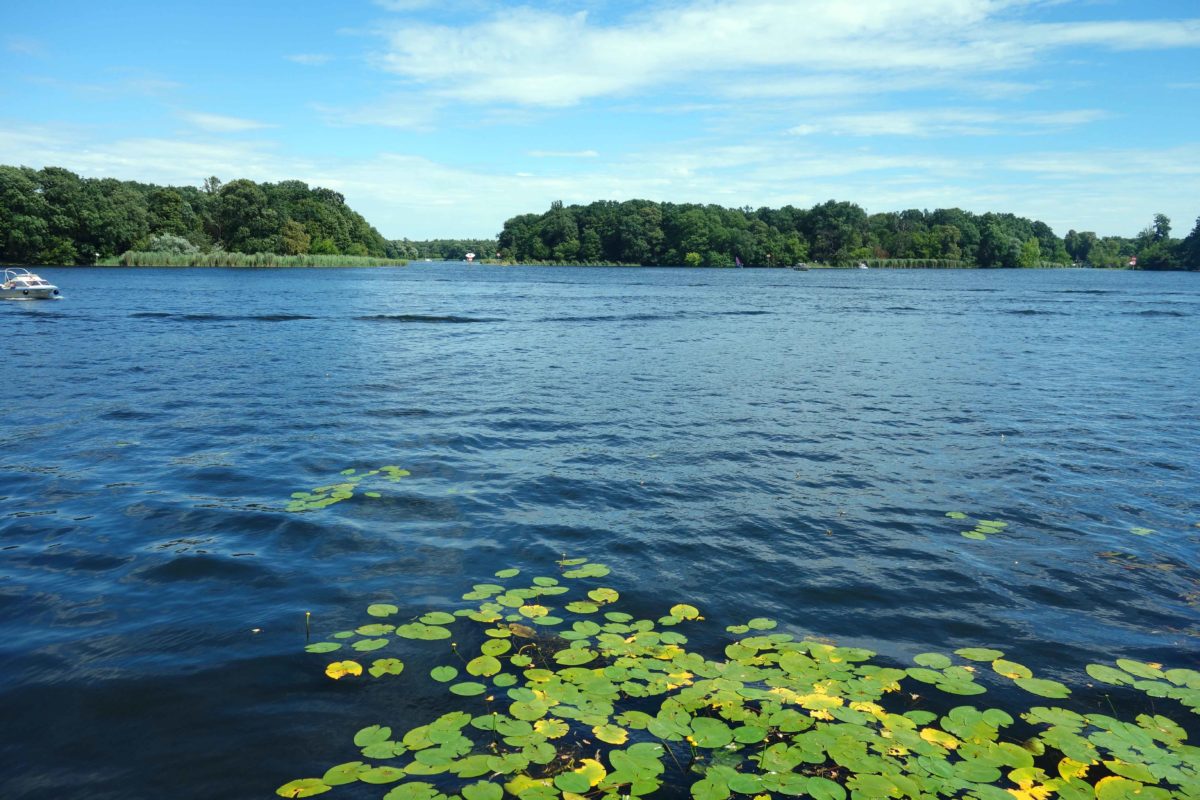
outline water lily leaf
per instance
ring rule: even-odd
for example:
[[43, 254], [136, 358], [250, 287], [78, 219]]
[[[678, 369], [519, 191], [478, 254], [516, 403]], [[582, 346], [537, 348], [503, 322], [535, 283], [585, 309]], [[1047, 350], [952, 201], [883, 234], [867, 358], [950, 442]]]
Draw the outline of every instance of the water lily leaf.
[[444, 612], [436, 611], [430, 612], [420, 617], [419, 620], [427, 625], [445, 625], [455, 622], [455, 617], [451, 614]]
[[1134, 683], [1134, 678], [1130, 675], [1124, 672], [1105, 665], [1097, 664], [1089, 664], [1086, 668], [1087, 673], [1096, 680], [1115, 685], [1130, 685]]
[[417, 622], [397, 627], [395, 632], [398, 637], [421, 640], [437, 640], [451, 638], [451, 632], [445, 628]]
[[386, 766], [379, 766], [359, 772], [357, 776], [359, 781], [371, 784], [382, 784], [393, 783], [405, 777], [405, 772], [398, 768]]
[[521, 615], [531, 619], [536, 619], [540, 617], [546, 617], [549, 613], [549, 609], [540, 605], [531, 604], [520, 606], [518, 610]]
[[293, 780], [275, 790], [277, 795], [287, 798], [302, 798], [317, 795], [331, 790], [331, 786], [316, 778]]
[[390, 604], [381, 604], [368, 605], [367, 612], [368, 614], [375, 617], [386, 617], [398, 613], [399, 609], [397, 606]]
[[378, 725], [372, 725], [359, 730], [354, 736], [353, 741], [356, 746], [363, 747], [376, 743], [390, 740], [392, 733], [392, 728]]
[[968, 518], [968, 515], [962, 512], [956, 511], [946, 512], [945, 516], [949, 518], [959, 520]]
[[694, 606], [687, 604], [676, 604], [670, 608], [669, 614], [673, 617], [683, 620], [695, 620], [700, 619], [700, 611]]
[[1018, 663], [1002, 659], [998, 659], [992, 663], [992, 668], [998, 674], [1011, 679], [1024, 678], [1032, 678], [1033, 674], [1031, 670], [1025, 666]]
[[439, 682], [446, 683], [456, 678], [458, 674], [458, 669], [452, 666], [444, 665], [431, 669], [430, 674], [433, 679]]
[[355, 630], [355, 633], [363, 636], [376, 637], [383, 636], [394, 632], [395, 626], [379, 623], [361, 626]]
[[364, 763], [360, 761], [355, 761], [334, 766], [328, 769], [320, 781], [330, 786], [346, 785], [357, 781], [357, 774], [364, 768]]
[[477, 676], [491, 676], [497, 674], [503, 668], [498, 659], [489, 655], [483, 655], [471, 660], [466, 666], [466, 670], [469, 674]]
[[987, 536], [983, 533], [977, 530], [963, 531], [961, 535], [966, 538], [973, 540], [980, 541], [986, 540]]
[[600, 609], [597, 604], [587, 601], [574, 601], [564, 606], [567, 610], [573, 613], [582, 614], [594, 613]]
[[503, 788], [498, 784], [485, 781], [479, 781], [463, 787], [461, 791], [464, 800], [500, 800], [503, 796]]
[[1135, 535], [1144, 536], [1152, 534], [1157, 531], [1143, 527], [1135, 527], [1130, 529], [1130, 533]]
[[977, 661], [994, 661], [1003, 657], [1004, 653], [998, 650], [983, 648], [962, 648], [954, 651], [956, 655], [968, 660]]
[[357, 676], [361, 675], [363, 670], [361, 665], [354, 661], [331, 662], [325, 670], [325, 674], [336, 681], [348, 675], [353, 676]]
[[365, 639], [354, 642], [351, 646], [354, 650], [362, 652], [368, 652], [380, 649], [388, 644], [388, 639]]
[[749, 620], [746, 624], [749, 628], [755, 630], [770, 630], [777, 627], [777, 622], [767, 618], [760, 617]]
[[595, 602], [601, 604], [606, 604], [616, 602], [619, 598], [619, 593], [612, 589], [606, 588], [597, 588], [588, 592], [588, 597]]
[[450, 692], [462, 696], [475, 696], [483, 694], [487, 688], [484, 684], [473, 682], [463, 682], [450, 686]]
[[493, 574], [497, 577], [507, 579], [519, 575], [520, 570], [515, 568], [509, 568], [500, 570]]
[[947, 656], [937, 653], [923, 653], [913, 658], [914, 662], [920, 666], [938, 670], [951, 666], [952, 662]]
[[540, 719], [534, 723], [534, 730], [539, 734], [549, 739], [555, 739], [560, 738], [569, 732], [569, 726], [564, 721], [556, 719]]
[[1071, 693], [1069, 688], [1060, 682], [1046, 679], [1030, 678], [1017, 678], [1014, 682], [1024, 690], [1039, 696], [1057, 699], [1068, 697]]
[[606, 724], [593, 727], [592, 732], [600, 740], [613, 745], [620, 745], [625, 743], [628, 738], [628, 732], [624, 729], [613, 724]]
[[557, 652], [554, 656], [554, 660], [558, 663], [567, 666], [578, 666], [589, 662], [596, 658], [597, 653], [593, 651], [581, 648], [571, 648]]
[[543, 576], [535, 577], [531, 582], [538, 587], [556, 587], [560, 582], [555, 578]]
[[439, 793], [433, 785], [426, 782], [415, 781], [417, 782], [406, 782], [394, 788], [384, 796], [383, 800], [435, 800], [439, 797]]
[[563, 577], [571, 579], [592, 578], [598, 578], [605, 577], [610, 574], [610, 570], [606, 565], [595, 563], [587, 563], [574, 569], [568, 570], [563, 573]]
[[846, 793], [844, 788], [835, 782], [826, 778], [818, 776], [808, 777], [805, 789], [814, 800], [844, 800]]
[[334, 651], [340, 649], [342, 645], [336, 643], [326, 642], [320, 642], [307, 645], [305, 648], [306, 652], [320, 654]]
[[734, 739], [733, 732], [727, 724], [720, 720], [710, 717], [699, 717], [691, 721], [692, 734], [690, 738], [696, 746], [712, 749], [719, 748], [731, 743]]
[[[495, 656], [499, 656], [511, 650], [512, 646], [511, 642], [506, 639], [492, 639], [483, 643], [481, 647], [481, 652], [486, 655]], [[504, 630], [505, 636], [509, 636], [511, 632]]]
[[1161, 669], [1156, 666], [1133, 660], [1121, 658], [1116, 661], [1117, 666], [1126, 672], [1137, 677], [1148, 679], [1160, 679], [1165, 677]]
[[691, 788], [691, 793], [694, 800], [727, 800], [730, 796], [731, 792], [727, 784], [710, 776], [700, 781], [695, 782]]
[[940, 672], [919, 667], [909, 668], [905, 671], [909, 676], [924, 683], [935, 684], [943, 680], [943, 676]]
[[568, 792], [576, 794], [582, 794], [587, 792], [592, 788], [586, 776], [576, 772], [565, 772], [554, 777], [554, 785], [564, 792]]
[[400, 675], [404, 668], [404, 663], [398, 659], [392, 658], [387, 659], [377, 659], [368, 670], [372, 676], [378, 678], [385, 674]]

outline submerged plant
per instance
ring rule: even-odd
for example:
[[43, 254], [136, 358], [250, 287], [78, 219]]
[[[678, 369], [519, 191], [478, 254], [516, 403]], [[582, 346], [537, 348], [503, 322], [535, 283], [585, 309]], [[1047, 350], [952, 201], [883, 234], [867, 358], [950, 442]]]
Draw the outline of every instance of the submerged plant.
[[[652, 795], [666, 785], [688, 788], [693, 799], [804, 797], [822, 800], [955, 797], [995, 800], [1200, 798], [1200, 749], [1187, 744], [1183, 727], [1158, 711], [1129, 720], [1052, 705], [1033, 705], [1020, 714], [952, 700], [986, 693], [985, 682], [1006, 681], [1037, 698], [1066, 699], [1072, 690], [987, 647], [917, 655], [908, 669], [882, 665], [869, 650], [794, 638], [762, 616], [728, 629], [739, 635], [716, 660], [689, 650], [680, 626], [704, 620], [697, 607], [678, 603], [654, 621], [614, 610], [620, 593], [605, 587], [586, 589], [561, 607], [571, 589], [560, 581], [605, 577], [609, 568], [574, 558], [561, 562], [559, 577], [539, 576], [519, 588], [499, 582], [476, 583], [455, 612], [434, 611], [399, 625], [374, 622], [308, 647], [311, 652], [372, 651], [400, 639], [446, 640], [451, 663], [436, 667], [429, 674], [458, 698], [457, 709], [402, 733], [380, 722], [361, 729], [354, 737], [358, 758], [328, 768], [321, 777], [293, 780], [276, 790], [282, 797], [309, 797], [352, 782], [390, 786], [383, 800], [500, 800], [507, 794], [523, 800], [628, 800]], [[1119, 658], [1114, 665], [1089, 664], [1086, 672], [1096, 681], [1200, 711], [1200, 672]], [[368, 669], [352, 659], [330, 662], [325, 672], [333, 679], [396, 676], [404, 669], [397, 659], [377, 659]], [[376, 619], [394, 617], [399, 607], [378, 603], [367, 610]], [[500, 582], [518, 577], [518, 569], [497, 572]], [[928, 696], [928, 709], [911, 701]]]
[[[409, 471], [393, 465], [389, 465], [360, 474], [354, 468], [343, 470], [340, 474], [343, 479], [338, 483], [317, 487], [308, 492], [296, 492], [291, 495], [291, 500], [285, 509], [290, 512], [298, 512], [312, 510], [318, 510], [351, 498], [361, 483], [369, 479], [386, 480], [394, 483], [411, 474]], [[381, 498], [380, 492], [368, 491], [363, 494], [371, 498]]]

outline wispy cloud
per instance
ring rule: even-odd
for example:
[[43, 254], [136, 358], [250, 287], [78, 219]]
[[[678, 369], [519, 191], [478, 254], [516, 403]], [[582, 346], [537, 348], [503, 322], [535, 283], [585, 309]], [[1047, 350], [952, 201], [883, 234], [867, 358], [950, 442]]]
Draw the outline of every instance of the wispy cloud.
[[802, 136], [821, 134], [866, 137], [880, 136], [925, 138], [999, 135], [1026, 135], [1058, 131], [1106, 119], [1110, 113], [1095, 109], [1068, 110], [1057, 112], [1008, 112], [964, 108], [960, 109], [916, 109], [835, 115], [817, 123], [804, 123], [789, 129], [790, 134]]
[[[1034, 24], [1017, 22], [1012, 9], [1033, 4], [1034, 0], [860, 0], [852, 5], [836, 0], [742, 0], [738, 2], [691, 1], [632, 13], [617, 23], [595, 22], [585, 11], [567, 14], [525, 7], [507, 9], [465, 26], [398, 23], [387, 32], [388, 50], [378, 60], [384, 68], [450, 97], [471, 101], [566, 107], [590, 98], [626, 95], [655, 88], [688, 86], [707, 77], [747, 93], [763, 77], [773, 92], [806, 95], [868, 89], [867, 83], [883, 76], [892, 83], [961, 80], [964, 75], [990, 75], [1031, 66], [1044, 51], [1085, 45], [1120, 50], [1200, 46], [1200, 20]], [[828, 76], [844, 85], [827, 90], [821, 82]]]
[[600, 154], [595, 150], [590, 150], [570, 151], [556, 151], [536, 150], [527, 152], [529, 156], [539, 158], [566, 158], [570, 159], [591, 158], [597, 158]]
[[333, 60], [333, 56], [326, 54], [310, 54], [291, 54], [284, 57], [288, 60], [306, 66], [321, 66], [328, 63]]
[[3, 50], [15, 54], [36, 57], [44, 57], [47, 53], [46, 46], [41, 40], [30, 37], [13, 35], [3, 37]]
[[363, 126], [375, 126], [417, 131], [431, 131], [438, 117], [442, 106], [440, 101], [415, 95], [393, 94], [367, 104], [347, 107], [317, 103], [310, 106], [320, 114], [326, 124], [336, 127]]
[[276, 127], [270, 124], [254, 120], [215, 114], [199, 112], [184, 112], [179, 115], [189, 123], [201, 130], [213, 133], [241, 133], [273, 127]]

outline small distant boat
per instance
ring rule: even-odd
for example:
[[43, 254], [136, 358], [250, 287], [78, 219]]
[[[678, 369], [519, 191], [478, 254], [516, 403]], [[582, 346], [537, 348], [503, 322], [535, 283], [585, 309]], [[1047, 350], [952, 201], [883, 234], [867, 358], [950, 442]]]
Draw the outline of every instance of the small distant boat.
[[741, 261], [740, 257], [736, 256], [735, 257], [735, 264], [737, 268], [743, 268], [744, 266], [743, 262]]
[[864, 262], [860, 262], [857, 267], [857, 268], [861, 270], [866, 270], [870, 268]]
[[0, 286], [0, 299], [15, 300], [60, 299], [59, 289], [35, 274], [24, 268], [9, 268], [4, 270], [4, 277], [3, 282]]
[[790, 269], [798, 271], [809, 271], [809, 266], [805, 263], [801, 262], [792, 266]]

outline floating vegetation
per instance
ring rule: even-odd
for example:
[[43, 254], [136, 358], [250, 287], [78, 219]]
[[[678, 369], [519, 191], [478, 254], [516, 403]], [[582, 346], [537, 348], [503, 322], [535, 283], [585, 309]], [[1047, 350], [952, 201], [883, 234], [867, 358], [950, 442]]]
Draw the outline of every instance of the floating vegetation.
[[[343, 470], [340, 474], [343, 480], [335, 484], [317, 487], [308, 492], [296, 492], [291, 495], [291, 500], [285, 509], [290, 512], [298, 512], [321, 509], [353, 497], [360, 484], [369, 480], [384, 480], [394, 483], [410, 475], [409, 471], [393, 465], [389, 465], [361, 473], [354, 469]], [[381, 498], [381, 493], [374, 491], [365, 491], [364, 496], [375, 499]]]
[[[987, 540], [988, 536], [1000, 533], [1008, 527], [1008, 523], [997, 520], [978, 520], [973, 529], [961, 532], [962, 537], [979, 541]], [[967, 514], [957, 511], [947, 512], [945, 516], [955, 520], [965, 520], [970, 519]]]
[[[1125, 659], [1086, 667], [1101, 692], [1148, 695], [1150, 710], [1129, 721], [1098, 713], [1039, 702], [1071, 698], [1072, 690], [993, 649], [977, 647], [919, 654], [908, 669], [880, 664], [871, 651], [774, 633], [778, 623], [762, 616], [728, 629], [738, 635], [717, 659], [689, 650], [679, 626], [704, 620], [698, 607], [679, 603], [655, 621], [613, 610], [620, 593], [607, 587], [584, 588], [574, 600], [560, 579], [604, 577], [609, 568], [575, 559], [562, 562], [559, 577], [535, 577], [526, 585], [476, 584], [455, 612], [433, 611], [396, 626], [375, 622], [307, 647], [311, 653], [331, 652], [352, 638], [351, 649], [374, 650], [376, 641], [447, 639], [447, 661], [428, 674], [456, 697], [455, 710], [402, 733], [380, 723], [364, 727], [353, 736], [354, 759], [278, 788], [280, 797], [309, 797], [355, 782], [389, 787], [383, 800], [606, 800], [629, 800], [653, 795], [666, 786], [688, 789], [693, 800], [802, 797], [830, 800], [969, 798], [976, 800], [1164, 800], [1200, 797], [1200, 749], [1186, 744], [1187, 733], [1162, 709], [1168, 699], [1200, 714], [1200, 672]], [[954, 699], [985, 694], [989, 683], [1015, 687], [1030, 698], [1027, 711], [1013, 712]], [[331, 679], [367, 679], [358, 661], [333, 661], [325, 669]], [[365, 673], [394, 680], [404, 667], [398, 659], [379, 659]], [[375, 603], [367, 612], [376, 619], [400, 613], [396, 606]], [[517, 577], [518, 570], [500, 570], [501, 581]]]
[[1144, 536], [1152, 534], [1157, 531], [1143, 527], [1134, 527], [1130, 529], [1130, 533], [1136, 535], [1140, 536]]

